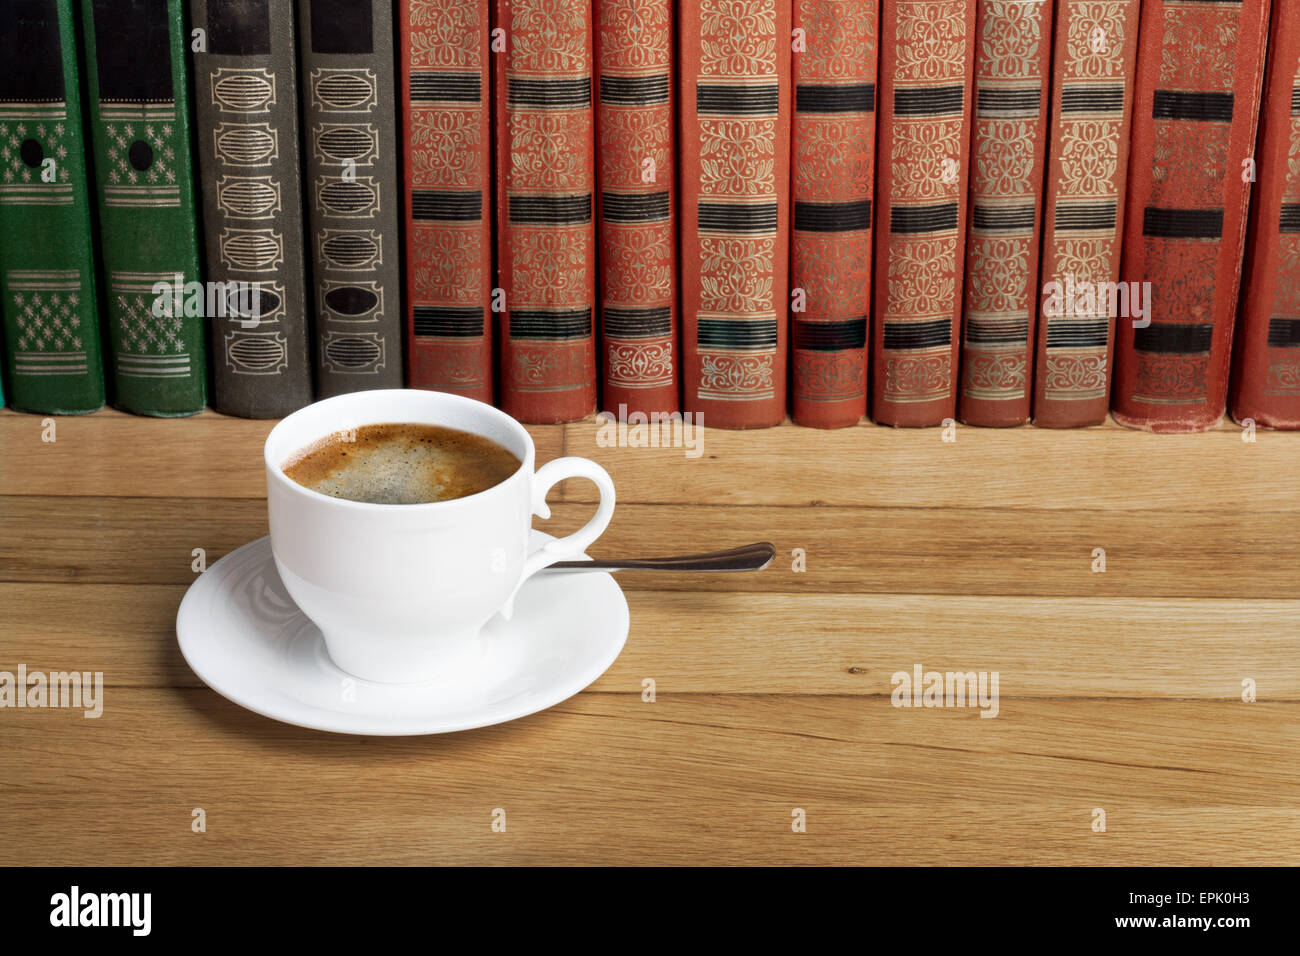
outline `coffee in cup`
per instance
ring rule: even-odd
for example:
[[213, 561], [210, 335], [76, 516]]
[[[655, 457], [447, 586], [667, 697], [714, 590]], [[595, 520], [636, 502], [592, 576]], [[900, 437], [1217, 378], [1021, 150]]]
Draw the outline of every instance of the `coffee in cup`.
[[405, 505], [451, 500], [482, 492], [501, 483], [521, 467], [521, 459], [500, 444], [484, 436], [449, 427], [417, 423], [381, 423], [333, 433], [300, 450], [283, 468], [286, 475], [305, 488], [333, 497], [368, 503]]
[[[367, 680], [396, 683], [427, 680], [484, 653], [483, 626], [497, 614], [509, 619], [517, 592], [529, 578], [558, 561], [579, 558], [609, 524], [615, 504], [614, 484], [601, 466], [583, 458], [561, 457], [536, 468], [536, 450], [527, 430], [504, 412], [471, 399], [434, 391], [397, 389], [352, 392], [317, 402], [289, 415], [271, 430], [264, 447], [270, 539], [276, 570], [295, 603], [319, 627], [328, 656], [346, 673]], [[561, 481], [579, 478], [593, 481], [600, 501], [587, 525], [567, 536], [542, 543], [531, 540], [532, 517], [548, 518], [547, 491]], [[439, 456], [450, 456], [450, 473], [433, 481], [435, 454], [422, 452], [425, 467], [393, 471], [391, 462], [423, 437], [434, 438]], [[312, 487], [310, 481], [338, 481], [341, 470], [346, 480], [332, 488], [358, 496], [357, 500]], [[364, 499], [380, 497], [419, 501], [402, 505]], [[335, 467], [355, 456], [362, 464], [352, 475], [353, 466]], [[465, 495], [435, 500], [450, 489]]]

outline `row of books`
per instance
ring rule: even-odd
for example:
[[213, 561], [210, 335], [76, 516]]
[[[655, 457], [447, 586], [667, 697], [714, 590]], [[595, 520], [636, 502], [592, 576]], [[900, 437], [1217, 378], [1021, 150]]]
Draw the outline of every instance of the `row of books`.
[[494, 401], [525, 422], [575, 421], [595, 411], [701, 414], [711, 426], [844, 425], [869, 417], [887, 425], [1089, 425], [1106, 419], [1161, 432], [1212, 428], [1226, 410], [1265, 426], [1300, 428], [1300, 25], [1272, 0], [394, 0], [5, 0], [0, 38], [0, 310], [4, 323], [4, 386], [17, 409], [58, 413], [90, 412], [106, 401], [141, 415], [190, 415], [206, 406], [246, 417], [278, 417], [320, 396], [406, 384]]

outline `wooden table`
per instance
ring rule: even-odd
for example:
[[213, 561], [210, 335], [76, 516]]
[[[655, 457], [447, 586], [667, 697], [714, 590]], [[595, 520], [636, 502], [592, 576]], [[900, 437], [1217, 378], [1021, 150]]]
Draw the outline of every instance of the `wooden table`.
[[[440, 737], [379, 739], [332, 735], [279, 724], [240, 709], [201, 684], [177, 652], [173, 622], [199, 547], [210, 563], [266, 531], [261, 445], [270, 425], [207, 414], [189, 420], [150, 420], [113, 412], [57, 420], [55, 442], [44, 442], [41, 417], [0, 412], [0, 669], [104, 671], [104, 713], [97, 721], [72, 710], [0, 709], [0, 864], [261, 863], [1300, 864], [1300, 434], [1260, 433], [1248, 444], [1234, 425], [1198, 436], [1153, 437], [1112, 426], [1069, 432], [959, 428], [949, 443], [939, 430], [901, 431], [866, 425], [829, 433], [790, 426], [759, 432], [704, 431], [703, 451], [599, 447], [595, 422], [532, 429], [542, 462], [563, 453], [593, 457], [611, 470], [619, 492], [617, 515], [595, 555], [685, 552], [771, 539], [779, 559], [762, 574], [707, 577], [623, 573], [633, 630], [620, 660], [584, 693], [548, 711], [505, 725]], [[892, 674], [922, 670], [999, 673], [997, 718], [970, 707], [894, 708]], [[559, 489], [549, 530], [567, 533], [590, 514], [591, 486], [575, 482]], [[204, 809], [207, 832], [192, 832], [194, 809]], [[506, 810], [506, 832], [492, 830], [495, 809]]]

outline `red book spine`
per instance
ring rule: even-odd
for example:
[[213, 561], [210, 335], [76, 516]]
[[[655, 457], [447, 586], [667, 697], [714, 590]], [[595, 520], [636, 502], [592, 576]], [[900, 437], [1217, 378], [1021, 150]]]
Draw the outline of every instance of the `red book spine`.
[[779, 425], [785, 418], [787, 363], [786, 315], [788, 306], [791, 0], [682, 0], [679, 31], [682, 336], [684, 407], [710, 425], [731, 429]]
[[676, 244], [674, 123], [672, 87], [673, 7], [671, 0], [596, 0], [596, 112], [599, 147], [597, 209], [601, 262], [601, 331], [604, 368], [603, 407], [614, 414], [668, 414], [679, 410], [677, 364]]
[[399, 0], [406, 205], [406, 361], [408, 386], [451, 392], [491, 403], [493, 399], [492, 332], [489, 309], [492, 284], [491, 125], [488, 49], [489, 0]]
[[592, 92], [592, 25], [590, 0], [496, 0], [496, 29], [503, 29], [504, 52], [495, 55], [499, 282], [504, 302], [492, 304], [501, 319], [501, 408], [528, 423], [553, 423], [579, 420], [596, 411], [596, 355], [593, 321], [595, 301], [596, 247], [593, 211], [594, 155]]
[[875, 89], [878, 60], [878, 0], [795, 0], [796, 47], [793, 59], [795, 106], [792, 134], [794, 217], [790, 256], [793, 416], [797, 424], [827, 428], [855, 425], [866, 413], [866, 335], [871, 299], [872, 202], [874, 193]]
[[1158, 432], [1200, 431], [1216, 426], [1225, 411], [1232, 335], [1238, 299], [1249, 192], [1248, 164], [1253, 158], [1270, 3], [1266, 0], [1209, 3], [1147, 0], [1142, 15], [1122, 277], [1131, 283], [1150, 282], [1151, 315], [1117, 320], [1113, 415], [1123, 425]]
[[879, 423], [897, 426], [936, 426], [956, 413], [962, 303], [976, 3], [959, 0], [882, 0], [878, 140], [871, 417]]
[[1076, 427], [1104, 423], [1109, 408], [1115, 325], [1109, 299], [1098, 296], [1098, 289], [1113, 289], [1119, 278], [1141, 0], [1062, 0], [1057, 10], [1053, 90], [1045, 196], [1034, 397], [1034, 424], [1041, 427]]
[[1247, 254], [1245, 295], [1235, 351], [1231, 408], [1234, 419], [1280, 429], [1300, 429], [1300, 18], [1284, 16], [1280, 9], [1273, 17], [1268, 59], [1268, 72], [1257, 154], [1258, 179], [1256, 183]]
[[1006, 427], [1026, 423], [1030, 413], [1034, 331], [1039, 302], [1038, 279], [1048, 86], [1051, 70], [1053, 3], [1009, 3], [1004, 0], [980, 0], [974, 73], [975, 99], [971, 149], [972, 161], [964, 316], [962, 322], [962, 366], [959, 417], [967, 424]]

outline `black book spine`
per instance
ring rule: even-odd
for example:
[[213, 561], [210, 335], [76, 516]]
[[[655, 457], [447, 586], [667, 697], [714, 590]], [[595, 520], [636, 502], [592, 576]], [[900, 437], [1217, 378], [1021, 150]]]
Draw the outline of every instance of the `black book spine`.
[[197, 137], [204, 216], [206, 275], [214, 294], [207, 297], [217, 314], [208, 314], [214, 374], [214, 407], [223, 413], [252, 418], [278, 418], [312, 401], [299, 135], [294, 0], [190, 0], [192, 27], [204, 30], [206, 50], [195, 50]]
[[391, 0], [298, 0], [306, 181], [313, 262], [316, 392], [318, 398], [366, 389], [401, 387], [403, 375], [399, 211], [393, 13]]

